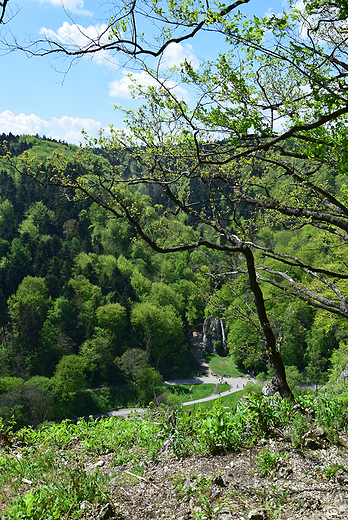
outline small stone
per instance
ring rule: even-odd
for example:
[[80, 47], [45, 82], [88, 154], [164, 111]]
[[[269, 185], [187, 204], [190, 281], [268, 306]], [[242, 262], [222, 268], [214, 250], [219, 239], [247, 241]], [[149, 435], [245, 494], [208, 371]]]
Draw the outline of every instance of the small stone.
[[106, 503], [102, 508], [97, 518], [99, 520], [106, 520], [112, 518], [114, 515], [114, 510], [111, 504], [110, 503]]
[[191, 481], [189, 477], [186, 477], [186, 479], [183, 485], [183, 491], [185, 491], [187, 493], [191, 491], [194, 487], [194, 485]]
[[214, 477], [211, 483], [212, 485], [221, 487], [225, 487], [226, 485], [222, 476], [220, 475], [218, 475]]
[[348, 511], [348, 502], [342, 502], [338, 507], [338, 511], [340, 512], [344, 512]]
[[221, 488], [218, 486], [211, 486], [211, 497], [213, 500], [217, 498], [217, 497], [221, 495]]
[[279, 389], [277, 384], [273, 381], [271, 379], [271, 382], [265, 384], [263, 388], [262, 387], [262, 392], [263, 396], [270, 397], [276, 395]]
[[232, 515], [230, 509], [226, 507], [225, 507], [220, 510], [215, 518], [217, 520], [232, 520]]
[[30, 485], [34, 484], [32, 483], [34, 482], [30, 480], [25, 478], [22, 478], [22, 483]]
[[95, 467], [100, 467], [104, 465], [105, 463], [105, 461], [101, 460], [99, 460], [95, 465]]
[[347, 485], [348, 483], [348, 474], [344, 470], [340, 469], [336, 472], [335, 479], [336, 477], [336, 482], [341, 485]]
[[296, 403], [292, 408], [292, 413], [295, 413], [301, 411], [301, 407], [300, 404]]
[[290, 467], [281, 467], [278, 472], [278, 477], [281, 478], [285, 479], [289, 477], [293, 472], [292, 468]]
[[315, 429], [315, 433], [316, 435], [319, 439], [323, 439], [326, 438], [326, 433], [324, 429], [320, 427], [316, 427]]
[[249, 512], [248, 516], [248, 520], [267, 520], [267, 517], [266, 510], [262, 508], [258, 508]]
[[314, 498], [315, 497], [305, 495], [305, 496], [300, 497], [298, 501], [298, 505], [303, 509], [308, 510], [312, 509], [317, 509], [321, 507], [321, 503], [320, 499]]
[[80, 510], [86, 510], [91, 508], [93, 506], [86, 500], [85, 500], [81, 502], [80, 506]]
[[339, 442], [342, 446], [344, 446], [348, 448], [348, 436], [341, 434], [340, 434], [338, 438]]
[[[309, 430], [302, 436], [301, 441], [304, 447], [312, 450], [321, 449], [325, 447], [325, 443], [323, 439], [318, 436], [316, 430]], [[325, 436], [325, 431], [324, 434]]]

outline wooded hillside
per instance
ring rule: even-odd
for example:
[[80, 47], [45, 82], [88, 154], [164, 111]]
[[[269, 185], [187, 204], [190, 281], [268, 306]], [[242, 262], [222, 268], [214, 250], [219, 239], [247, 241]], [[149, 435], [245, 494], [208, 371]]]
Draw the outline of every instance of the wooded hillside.
[[[190, 374], [190, 333], [201, 329], [205, 316], [215, 315], [226, 318], [229, 352], [241, 370], [272, 373], [262, 337], [253, 319], [252, 298], [242, 267], [231, 276], [221, 276], [221, 266], [231, 270], [231, 255], [225, 251], [214, 251], [203, 246], [190, 250], [163, 254], [157, 253], [138, 238], [130, 222], [115, 217], [90, 199], [78, 200], [54, 186], [42, 186], [26, 175], [20, 175], [3, 160], [0, 172], [1, 197], [0, 206], [0, 247], [1, 251], [0, 288], [1, 319], [0, 406], [2, 414], [7, 417], [34, 392], [33, 401], [42, 399], [59, 401], [59, 414], [74, 413], [75, 408], [66, 405], [82, 388], [103, 384], [113, 385], [137, 378], [143, 382]], [[261, 282], [269, 315], [276, 333], [286, 369], [291, 381], [305, 380], [316, 384], [325, 380], [325, 373], [331, 367], [330, 358], [348, 337], [346, 320], [310, 306], [304, 302], [281, 292], [274, 286]], [[253, 240], [279, 253], [296, 254], [301, 251], [303, 262], [330, 265], [333, 270], [341, 268], [342, 251], [337, 255], [337, 244], [332, 242], [323, 247], [320, 230], [285, 230], [271, 222], [269, 226], [257, 226], [250, 232]], [[77, 147], [37, 137], [2, 135], [17, 162], [24, 152], [43, 161], [53, 152], [65, 155], [68, 169]], [[151, 186], [132, 189], [131, 196], [143, 200], [148, 208], [162, 203], [170, 211], [170, 203], [161, 199], [160, 192]], [[171, 230], [188, 237], [200, 231], [194, 219], [176, 219], [175, 214], [171, 218]], [[328, 170], [323, 180], [334, 194], [339, 189], [341, 181], [338, 172]], [[139, 166], [124, 155], [119, 160], [127, 176]], [[204, 186], [193, 179], [192, 188], [197, 201], [205, 197]], [[142, 369], [141, 375], [126, 359], [131, 348], [131, 359], [138, 359]], [[239, 211], [239, 219], [250, 220], [250, 210], [244, 205]], [[298, 284], [308, 284], [305, 273], [298, 269], [296, 275]], [[40, 167], [48, 176], [50, 165], [43, 163]], [[96, 157], [103, 155], [101, 150], [96, 150]], [[275, 261], [266, 260], [274, 269]], [[103, 157], [107, 164], [111, 157]], [[151, 395], [142, 398], [151, 400]]]

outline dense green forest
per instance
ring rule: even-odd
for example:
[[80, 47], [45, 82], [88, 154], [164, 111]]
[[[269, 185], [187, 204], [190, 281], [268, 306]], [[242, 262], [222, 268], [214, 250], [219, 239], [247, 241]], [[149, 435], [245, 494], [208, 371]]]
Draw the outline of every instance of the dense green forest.
[[[34, 400], [38, 391], [61, 397], [63, 413], [74, 413], [75, 408], [66, 408], [68, 398], [87, 386], [124, 383], [127, 370], [121, 362], [114, 362], [129, 349], [142, 349], [147, 355], [141, 359], [143, 370], [140, 378], [151, 381], [156, 367], [163, 376], [190, 375], [189, 340], [192, 327], [202, 324], [204, 313], [203, 293], [209, 292], [209, 286], [198, 266], [208, 264], [207, 256], [199, 251], [166, 257], [154, 253], [141, 242], [135, 240], [135, 234], [129, 225], [109, 218], [107, 213], [91, 202], [71, 202], [56, 189], [43, 187], [26, 176], [17, 177], [8, 170], [2, 169], [0, 173], [1, 193], [1, 269], [0, 282], [1, 314], [1, 393], [6, 396], [0, 400], [3, 414], [9, 416], [16, 406], [21, 407], [35, 384]], [[17, 156], [27, 149], [44, 158], [55, 149], [72, 154], [76, 147], [28, 136], [18, 137], [2, 135], [1, 140], [7, 140], [12, 154]]]
[[[243, 273], [227, 278], [217, 278], [214, 274], [215, 265], [230, 265], [229, 253], [203, 247], [165, 254], [157, 253], [140, 239], [129, 222], [116, 218], [90, 199], [78, 200], [54, 186], [42, 186], [26, 175], [20, 175], [3, 161], [0, 171], [0, 267], [1, 342], [0, 359], [0, 413], [7, 419], [14, 413], [24, 423], [77, 414], [86, 409], [80, 391], [88, 387], [132, 382], [135, 390], [165, 378], [189, 375], [193, 369], [190, 351], [191, 331], [201, 330], [205, 315], [225, 316], [229, 352], [240, 369], [258, 374], [272, 373], [262, 337], [247, 312], [252, 298]], [[303, 301], [282, 295], [274, 286], [262, 285], [271, 322], [277, 336], [289, 379], [296, 382], [305, 381], [317, 384], [324, 382], [332, 365], [330, 359], [344, 347], [347, 336], [346, 320], [310, 306]], [[260, 243], [290, 254], [306, 247], [308, 262], [330, 265], [338, 261], [333, 247], [323, 248], [319, 230], [301, 228], [294, 232], [271, 226], [258, 227], [254, 234]], [[43, 160], [54, 153], [64, 154], [68, 165], [78, 147], [48, 139], [29, 136], [17, 136], [1, 135], [1, 142], [6, 141], [13, 157], [20, 161], [23, 152]], [[149, 206], [166, 203], [152, 186], [133, 191], [132, 197], [143, 197]], [[172, 221], [182, 233], [191, 234], [195, 223], [172, 216]], [[333, 192], [340, 188], [340, 176], [328, 171], [325, 181]], [[126, 176], [138, 166], [124, 155], [120, 160]], [[305, 274], [297, 271], [297, 282], [306, 284]], [[193, 193], [197, 199], [204, 197], [199, 184]], [[145, 403], [151, 400], [151, 393], [144, 393], [139, 401]], [[240, 217], [247, 219], [250, 209], [241, 207]], [[95, 156], [103, 156], [102, 150], [97, 150]]]

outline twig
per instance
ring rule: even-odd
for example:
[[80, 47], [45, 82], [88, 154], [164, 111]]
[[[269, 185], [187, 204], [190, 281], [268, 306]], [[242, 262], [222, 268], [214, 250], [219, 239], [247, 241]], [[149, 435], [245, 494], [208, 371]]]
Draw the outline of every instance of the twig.
[[138, 475], [134, 474], [127, 470], [125, 470], [125, 474], [126, 473], [132, 476], [147, 482], [147, 479]]
[[[148, 483], [150, 482], [145, 478], [130, 472], [131, 471], [125, 470], [125, 474], [126, 473], [132, 476], [142, 480]], [[151, 482], [151, 485], [157, 489], [160, 489], [155, 484]]]

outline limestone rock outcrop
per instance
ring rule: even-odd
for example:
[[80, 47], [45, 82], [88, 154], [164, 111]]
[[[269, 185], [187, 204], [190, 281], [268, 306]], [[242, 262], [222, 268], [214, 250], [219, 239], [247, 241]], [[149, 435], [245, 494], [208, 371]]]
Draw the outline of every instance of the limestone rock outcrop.
[[203, 346], [205, 351], [211, 353], [217, 353], [222, 356], [226, 356], [228, 352], [226, 344], [226, 339], [223, 321], [219, 318], [210, 316], [205, 319], [203, 327]]

